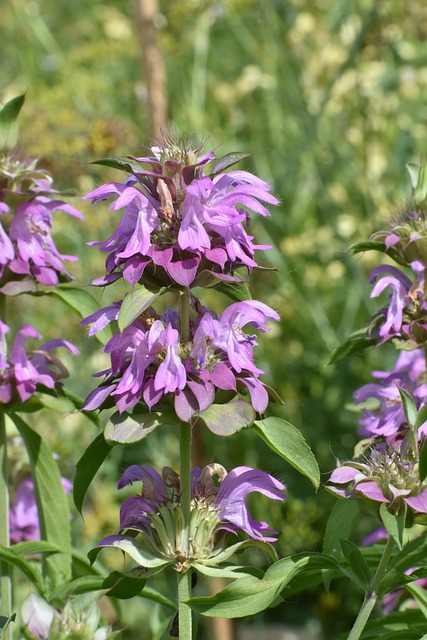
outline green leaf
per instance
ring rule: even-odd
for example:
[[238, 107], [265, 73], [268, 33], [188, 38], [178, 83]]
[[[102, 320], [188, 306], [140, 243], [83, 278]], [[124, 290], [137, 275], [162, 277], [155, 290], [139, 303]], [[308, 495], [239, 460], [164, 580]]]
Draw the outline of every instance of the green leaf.
[[371, 573], [366, 561], [358, 547], [349, 540], [340, 539], [340, 543], [343, 554], [348, 562], [352, 573], [348, 575], [357, 584], [365, 591], [368, 589], [371, 581]]
[[128, 599], [137, 595], [142, 591], [146, 583], [146, 579], [139, 577], [132, 569], [130, 572], [122, 573], [114, 571], [104, 579], [102, 587], [108, 590], [106, 595], [120, 599]]
[[375, 250], [381, 252], [385, 252], [386, 249], [384, 241], [372, 240], [368, 240], [370, 241], [365, 241], [353, 244], [350, 246], [350, 250], [355, 254], [371, 250]]
[[34, 541], [26, 541], [14, 544], [11, 548], [15, 554], [19, 556], [24, 557], [28, 555], [45, 554], [60, 553], [61, 549], [60, 547], [44, 540], [36, 540]]
[[300, 431], [294, 426], [288, 422], [280, 418], [274, 417], [269, 417], [263, 420], [258, 420], [254, 422], [254, 428], [256, 432], [267, 444], [271, 449], [309, 479], [317, 489], [320, 484], [320, 471], [316, 460], [311, 450]]
[[73, 485], [73, 496], [75, 505], [80, 514], [82, 511], [83, 501], [89, 486], [100, 467], [113, 448], [105, 439], [102, 433], [94, 439], [76, 465], [76, 472]]
[[237, 396], [229, 402], [225, 404], [213, 404], [198, 415], [198, 420], [202, 421], [211, 432], [221, 436], [229, 436], [251, 425], [256, 417], [256, 414], [251, 404]]
[[244, 540], [236, 543], [224, 549], [218, 553], [211, 556], [202, 562], [205, 565], [216, 565], [224, 562], [230, 559], [234, 554], [239, 553], [248, 548], [258, 548], [266, 553], [273, 562], [277, 560], [277, 553], [274, 547], [269, 543], [264, 541], [251, 539], [249, 540]]
[[20, 111], [25, 101], [25, 93], [8, 101], [0, 110], [0, 151], [9, 151], [16, 145], [18, 138], [18, 128], [17, 119]]
[[166, 607], [175, 611], [178, 609], [177, 605], [171, 600], [165, 596], [160, 592], [151, 587], [145, 586], [143, 591], [140, 595], [140, 597], [151, 600], [160, 604]]
[[124, 298], [121, 306], [118, 318], [118, 326], [120, 331], [122, 331], [126, 328], [142, 313], [156, 301], [158, 297], [168, 290], [164, 287], [160, 289], [157, 293], [152, 293], [142, 286], [127, 293]]
[[[71, 308], [77, 312], [82, 319], [98, 311], [101, 307], [97, 300], [87, 291], [81, 288], [65, 286], [60, 286], [51, 290], [46, 290], [44, 293], [60, 299]], [[111, 330], [108, 326], [95, 334], [97, 339], [103, 344], [106, 344], [111, 337]]]
[[214, 286], [215, 290], [219, 291], [228, 296], [232, 300], [236, 302], [243, 302], [252, 298], [248, 285], [244, 282], [240, 283], [234, 282], [229, 282], [223, 281]]
[[250, 157], [251, 155], [250, 153], [238, 152], [230, 152], [221, 158], [217, 160], [214, 166], [210, 175], [213, 176], [236, 164], [246, 157]]
[[356, 516], [360, 512], [356, 501], [346, 500], [337, 500], [332, 510], [327, 522], [323, 544], [323, 552], [328, 555], [338, 560], [342, 557], [342, 551], [340, 543], [340, 539], [344, 537], [348, 538], [352, 530]]
[[16, 617], [16, 613], [13, 613], [9, 618], [5, 616], [0, 616], [0, 638], [4, 636], [4, 632], [10, 624], [10, 623], [15, 621]]
[[0, 544], [0, 561], [8, 564], [14, 566], [24, 573], [24, 574], [32, 583], [40, 594], [44, 594], [44, 584], [42, 576], [38, 568], [32, 563], [27, 560], [20, 555], [14, 552], [13, 547], [5, 547]]
[[348, 355], [361, 353], [376, 344], [376, 339], [367, 337], [366, 330], [360, 330], [360, 331], [353, 333], [346, 342], [341, 345], [334, 350], [327, 362], [328, 365], [336, 363], [348, 356]]
[[419, 456], [419, 472], [420, 482], [421, 482], [426, 478], [427, 474], [427, 442], [425, 439], [424, 442], [421, 448]]
[[130, 158], [126, 157], [119, 157], [115, 158], [105, 158], [90, 162], [89, 164], [94, 164], [96, 165], [105, 166], [123, 171], [129, 173], [140, 173], [142, 169], [140, 164]]
[[201, 563], [194, 563], [194, 569], [203, 575], [210, 577], [213, 577], [227, 579], [242, 579], [249, 576], [253, 576], [254, 573], [259, 573], [255, 577], [259, 578], [263, 575], [262, 571], [254, 569], [255, 568], [231, 564], [216, 566], [205, 565]]
[[10, 281], [6, 283], [1, 287], [0, 292], [5, 295], [12, 296], [16, 296], [25, 293], [34, 293], [38, 292], [37, 286], [34, 280], [25, 278], [18, 281]]
[[153, 412], [145, 414], [130, 414], [117, 412], [110, 417], [110, 422], [106, 427], [104, 433], [105, 440], [110, 444], [129, 445], [138, 442], [146, 437], [150, 433], [160, 426], [166, 424], [173, 425], [177, 423], [177, 419], [174, 413], [170, 412]]
[[420, 585], [414, 583], [410, 583], [406, 585], [406, 589], [410, 592], [416, 601], [425, 618], [427, 618], [427, 593], [425, 588]]
[[417, 204], [421, 203], [425, 201], [427, 197], [427, 181], [426, 164], [424, 160], [418, 165], [411, 163], [406, 165], [408, 172], [410, 177], [414, 200]]
[[209, 617], [237, 618], [241, 617], [254, 615], [264, 610], [270, 606], [279, 594], [281, 589], [281, 583], [279, 580], [267, 581], [263, 579], [261, 580], [251, 576], [237, 580], [225, 588], [214, 596], [208, 596], [192, 598], [186, 602], [191, 609], [199, 613]]
[[414, 427], [415, 432], [418, 432], [419, 428], [426, 422], [427, 422], [427, 405], [423, 405], [418, 412], [415, 422]]
[[89, 561], [93, 563], [101, 550], [107, 548], [115, 548], [119, 549], [131, 557], [139, 565], [143, 567], [152, 568], [166, 566], [174, 563], [172, 560], [157, 556], [154, 555], [146, 549], [143, 545], [133, 538], [131, 536], [121, 535], [119, 540], [117, 539], [111, 541], [111, 543], [96, 547], [90, 550], [88, 554]]
[[73, 596], [96, 591], [101, 591], [103, 587], [104, 578], [98, 575], [89, 575], [83, 576], [65, 582], [56, 588], [52, 595], [52, 600], [58, 600], [62, 602]]
[[394, 540], [400, 550], [403, 548], [403, 536], [405, 524], [405, 515], [403, 514], [396, 516], [390, 513], [387, 509], [387, 505], [383, 502], [380, 507], [380, 516], [385, 528], [389, 534]]
[[45, 558], [43, 564], [45, 573], [49, 576], [51, 588], [53, 588], [62, 581], [71, 577], [71, 547], [70, 514], [67, 498], [63, 490], [60, 473], [51, 451], [46, 442], [17, 415], [13, 413], [10, 417], [14, 423], [24, 442], [29, 456], [35, 490], [40, 528], [41, 538], [52, 544], [61, 548], [61, 552]]
[[413, 430], [417, 419], [417, 408], [415, 403], [413, 399], [410, 394], [403, 389], [398, 386], [399, 393], [401, 398], [406, 420], [411, 430]]

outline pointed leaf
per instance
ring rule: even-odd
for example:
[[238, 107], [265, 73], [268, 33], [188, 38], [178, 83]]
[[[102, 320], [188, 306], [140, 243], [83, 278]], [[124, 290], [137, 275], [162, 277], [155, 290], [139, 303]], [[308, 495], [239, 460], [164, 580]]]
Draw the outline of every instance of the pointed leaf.
[[413, 399], [410, 394], [403, 389], [398, 386], [399, 393], [401, 398], [406, 420], [410, 428], [413, 430], [417, 419], [417, 408], [415, 403]]
[[427, 442], [425, 439], [420, 451], [419, 460], [419, 472], [420, 482], [422, 482], [427, 476]]
[[66, 601], [71, 596], [97, 591], [101, 591], [104, 579], [103, 577], [95, 575], [85, 575], [87, 576], [82, 576], [69, 581], [65, 582], [57, 587], [52, 595], [52, 599], [62, 601]]
[[12, 149], [16, 145], [18, 138], [18, 129], [17, 118], [25, 100], [25, 93], [12, 99], [5, 104], [0, 110], [0, 151], [7, 151]]
[[16, 296], [25, 293], [34, 293], [38, 292], [37, 286], [34, 280], [25, 278], [17, 281], [10, 281], [4, 284], [0, 289], [0, 293], [10, 296]]
[[417, 433], [419, 429], [426, 421], [427, 423], [427, 405], [423, 405], [418, 412], [415, 422], [414, 427], [414, 428]]
[[146, 583], [146, 579], [139, 576], [131, 570], [130, 572], [122, 573], [114, 570], [109, 576], [104, 579], [102, 587], [104, 589], [108, 589], [106, 595], [120, 599], [128, 599], [137, 595], [142, 591]]
[[360, 512], [356, 501], [346, 500], [337, 500], [332, 510], [327, 523], [323, 544], [323, 552], [338, 560], [342, 557], [342, 552], [339, 540], [344, 537], [348, 538], [352, 530], [356, 516]]
[[5, 547], [0, 544], [0, 561], [16, 567], [22, 571], [26, 577], [30, 580], [40, 594], [44, 594], [44, 583], [39, 569], [32, 563], [13, 551], [13, 547]]
[[248, 285], [244, 282], [240, 283], [232, 282], [227, 282], [223, 281], [218, 283], [214, 288], [222, 293], [226, 295], [232, 300], [237, 302], [241, 302], [252, 299], [252, 297]]
[[[366, 561], [358, 547], [349, 540], [340, 539], [340, 543], [343, 554], [348, 562], [352, 573], [356, 580], [352, 580], [356, 583], [360, 585], [363, 590], [368, 590], [371, 580], [371, 573]], [[348, 577], [353, 577], [350, 573]]]
[[25, 444], [30, 459], [39, 519], [41, 538], [61, 548], [61, 553], [55, 554], [44, 559], [44, 568], [49, 575], [51, 587], [55, 587], [60, 582], [71, 577], [71, 545], [70, 514], [67, 497], [64, 492], [58, 467], [54, 459], [52, 452], [45, 441], [18, 416], [14, 413], [11, 417]]
[[320, 473], [317, 462], [312, 452], [300, 431], [294, 426], [288, 422], [280, 418], [274, 417], [270, 417], [263, 420], [257, 420], [254, 424], [254, 428], [256, 432], [267, 444], [273, 451], [285, 459], [290, 464], [308, 478], [317, 489], [320, 483]]
[[203, 561], [203, 565], [216, 565], [224, 562], [230, 559], [234, 554], [239, 553], [245, 549], [255, 547], [264, 551], [273, 562], [277, 560], [277, 553], [274, 547], [269, 543], [259, 540], [249, 539], [251, 540], [244, 540], [236, 543], [224, 549], [215, 555], [211, 555], [210, 557]]
[[225, 404], [213, 404], [204, 411], [199, 414], [198, 419], [202, 421], [211, 432], [221, 436], [229, 436], [253, 424], [256, 414], [251, 404], [239, 397], [235, 397], [229, 402]]
[[118, 318], [118, 325], [121, 332], [126, 328], [142, 313], [155, 302], [158, 297], [164, 293], [167, 289], [165, 288], [160, 289], [157, 293], [152, 293], [142, 286], [127, 293], [124, 298], [121, 306]]
[[90, 162], [89, 164], [93, 164], [98, 165], [105, 166], [127, 172], [128, 173], [141, 173], [141, 165], [135, 161], [127, 157], [118, 157], [116, 158], [105, 158]]
[[369, 241], [365, 241], [353, 244], [350, 246], [350, 250], [355, 254], [371, 250], [375, 250], [381, 252], [385, 252], [386, 248], [385, 249], [385, 244], [383, 241], [375, 240], [371, 240]]
[[410, 592], [416, 601], [425, 618], [427, 618], [427, 592], [425, 588], [420, 585], [414, 583], [410, 583], [406, 585], [406, 589]]
[[250, 153], [240, 152], [232, 152], [227, 154], [218, 160], [215, 164], [210, 175], [213, 176], [236, 164], [246, 157], [250, 157], [251, 155]]
[[15, 622], [16, 617], [16, 613], [13, 613], [9, 618], [5, 616], [0, 616], [0, 638], [4, 636], [4, 633], [11, 622]]
[[389, 534], [394, 540], [400, 550], [402, 550], [403, 544], [403, 536], [405, 524], [405, 515], [403, 514], [396, 516], [390, 513], [387, 509], [387, 505], [383, 502], [380, 507], [380, 516], [384, 526]]
[[361, 330], [351, 335], [348, 340], [334, 350], [327, 362], [328, 365], [337, 363], [349, 355], [354, 354], [361, 353], [376, 344], [376, 340], [372, 338], [367, 337], [366, 330]]
[[76, 465], [76, 472], [73, 485], [73, 496], [75, 505], [80, 514], [82, 511], [83, 501], [91, 482], [102, 464], [113, 448], [105, 439], [102, 433], [94, 439]]
[[113, 444], [126, 445], [132, 444], [143, 439], [150, 433], [163, 424], [173, 425], [177, 423], [177, 419], [174, 413], [170, 412], [153, 412], [145, 414], [129, 414], [125, 413], [121, 414], [117, 412], [110, 418], [110, 422], [106, 427], [104, 433], [105, 440], [109, 443]]
[[93, 563], [101, 550], [107, 548], [115, 548], [119, 549], [131, 557], [139, 565], [143, 567], [152, 568], [164, 566], [172, 564], [172, 560], [157, 556], [155, 556], [150, 552], [140, 543], [130, 536], [122, 535], [113, 535], [105, 538], [102, 544], [90, 550], [88, 554], [89, 561]]
[[11, 548], [16, 555], [23, 557], [30, 555], [60, 553], [61, 549], [60, 547], [44, 540], [36, 540], [32, 541], [25, 541], [18, 543], [14, 544]]
[[201, 563], [194, 563], [194, 569], [203, 575], [210, 577], [213, 577], [227, 579], [241, 579], [247, 577], [254, 576], [258, 578], [262, 578], [263, 572], [252, 567], [248, 567], [230, 564], [226, 565], [216, 566], [205, 565]]

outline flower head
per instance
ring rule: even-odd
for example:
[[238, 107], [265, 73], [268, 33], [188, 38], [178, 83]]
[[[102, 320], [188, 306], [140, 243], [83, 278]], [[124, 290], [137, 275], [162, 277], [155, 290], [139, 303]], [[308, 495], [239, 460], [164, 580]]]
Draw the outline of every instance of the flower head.
[[[105, 346], [105, 350], [111, 356], [111, 368], [103, 372], [106, 376], [104, 382], [88, 396], [83, 408], [87, 410], [97, 409], [110, 394], [114, 398], [120, 412], [131, 409], [142, 399], [150, 410], [167, 394], [174, 393], [174, 408], [179, 418], [187, 422], [195, 413], [206, 410], [214, 401], [216, 389], [237, 392], [238, 385], [249, 391], [253, 408], [260, 413], [264, 413], [268, 400], [268, 394], [259, 378], [263, 371], [254, 364], [254, 348], [256, 344], [256, 336], [246, 334], [242, 328], [250, 324], [259, 331], [268, 331], [267, 320], [280, 318], [276, 312], [261, 302], [250, 300], [230, 305], [219, 317], [198, 306], [196, 318], [191, 324], [189, 341], [184, 341], [180, 339], [177, 315], [168, 310], [159, 317], [151, 311], [137, 319], [121, 333], [116, 333]], [[114, 305], [85, 318], [84, 324], [93, 323], [91, 332], [101, 329], [110, 321], [118, 317], [120, 305]]]
[[[64, 267], [63, 260], [74, 261], [78, 259], [74, 256], [64, 255], [59, 252], [51, 236], [53, 212], [60, 210], [82, 219], [82, 214], [73, 207], [57, 197], [59, 192], [51, 189], [52, 179], [46, 171], [37, 168], [37, 161], [30, 159], [21, 159], [16, 153], [0, 155], [0, 277], [9, 282], [29, 278], [45, 285], [57, 285], [60, 277], [67, 280], [72, 278]], [[7, 294], [9, 290], [7, 285], [0, 290]]]
[[265, 216], [270, 215], [263, 203], [277, 205], [278, 201], [270, 193], [269, 185], [246, 171], [220, 172], [236, 162], [235, 153], [232, 159], [223, 158], [217, 162], [209, 175], [204, 168], [216, 158], [212, 150], [200, 156], [201, 150], [167, 135], [152, 148], [153, 156], [139, 158], [129, 157], [132, 174], [122, 183], [104, 184], [87, 195], [94, 203], [114, 197], [111, 207], [112, 212], [123, 210], [122, 217], [115, 232], [105, 241], [91, 242], [108, 255], [106, 261], [107, 276], [96, 279], [93, 284], [104, 285], [122, 277], [133, 286], [139, 281], [162, 286], [170, 283], [188, 287], [197, 284], [196, 276], [203, 271], [209, 272], [219, 279], [239, 279], [229, 274], [239, 267], [251, 269], [257, 265], [254, 256], [256, 250], [269, 247], [254, 245], [252, 236], [248, 233], [250, 211]]
[[[362, 435], [369, 437], [378, 437], [395, 438], [405, 435], [408, 429], [400, 392], [400, 388], [409, 393], [413, 398], [418, 410], [427, 403], [427, 385], [424, 381], [426, 368], [424, 350], [415, 350], [410, 352], [402, 351], [399, 356], [394, 368], [391, 372], [374, 371], [373, 375], [380, 382], [366, 384], [354, 393], [356, 405], [373, 399], [378, 401], [378, 407], [374, 408], [364, 409], [360, 421]], [[427, 430], [427, 425], [423, 424], [418, 431], [419, 438], [425, 437]]]
[[126, 470], [119, 482], [119, 489], [135, 482], [142, 482], [142, 489], [139, 495], [127, 498], [122, 505], [120, 512], [120, 534], [107, 537], [99, 543], [100, 547], [109, 546], [118, 541], [129, 531], [138, 532], [143, 545], [154, 554], [173, 560], [178, 570], [186, 569], [192, 563], [212, 557], [224, 548], [226, 532], [231, 532], [240, 536], [244, 534], [255, 540], [276, 541], [275, 532], [269, 529], [267, 523], [257, 521], [251, 518], [245, 498], [254, 491], [274, 500], [284, 500], [284, 485], [267, 473], [247, 467], [237, 467], [228, 473], [220, 464], [209, 464], [204, 469], [194, 468], [191, 475], [191, 490], [192, 494], [189, 536], [189, 553], [185, 552], [184, 534], [180, 498], [180, 478], [172, 469], [165, 467], [161, 475], [153, 468], [134, 465]]
[[333, 471], [328, 482], [328, 488], [334, 493], [340, 496], [350, 498], [365, 498], [376, 503], [385, 503], [392, 513], [399, 513], [408, 506], [416, 513], [427, 513], [427, 479], [420, 480], [419, 463], [412, 450], [406, 452], [406, 447], [399, 443], [388, 445], [384, 443], [379, 443], [370, 450], [362, 459], [346, 462]]
[[24, 325], [17, 333], [12, 347], [9, 353], [6, 353], [4, 335], [9, 331], [9, 327], [0, 320], [0, 404], [6, 404], [19, 398], [22, 403], [28, 400], [35, 392], [39, 384], [51, 389], [55, 388], [60, 379], [68, 376], [68, 372], [59, 359], [52, 355], [51, 351], [59, 347], [65, 347], [74, 354], [79, 353], [75, 346], [64, 340], [51, 340], [42, 344], [36, 349], [27, 352], [25, 345], [27, 338], [36, 338], [41, 339], [41, 335], [30, 325]]

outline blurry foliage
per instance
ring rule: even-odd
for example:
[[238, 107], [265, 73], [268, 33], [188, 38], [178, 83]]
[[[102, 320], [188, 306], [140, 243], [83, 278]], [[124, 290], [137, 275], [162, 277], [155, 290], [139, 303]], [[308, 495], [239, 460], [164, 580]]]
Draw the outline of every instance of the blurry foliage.
[[[370, 269], [377, 264], [378, 255], [351, 257], [346, 249], [352, 242], [366, 239], [410, 193], [404, 165], [426, 154], [427, 112], [427, 5], [379, 0], [267, 0], [261, 5], [255, 0], [161, 0], [158, 27], [167, 69], [171, 121], [181, 130], [209, 137], [209, 147], [218, 147], [221, 153], [237, 150], [254, 154], [243, 165], [268, 181], [282, 202], [269, 219], [252, 223], [258, 242], [274, 245], [263, 261], [278, 271], [252, 273], [253, 295], [279, 310], [283, 320], [260, 340], [259, 363], [287, 405], [270, 409], [301, 427], [325, 472], [335, 466], [334, 456], [350, 456], [357, 434], [357, 415], [345, 409], [355, 389], [369, 381], [372, 368], [388, 368], [374, 351], [370, 358], [355, 356], [330, 368], [324, 365], [329, 354], [350, 332], [363, 326], [372, 310], [367, 279]], [[1, 59], [9, 61], [0, 68], [0, 98], [7, 99], [27, 89], [27, 101], [21, 117], [21, 145], [30, 154], [44, 156], [60, 187], [72, 188], [80, 195], [102, 181], [124, 178], [111, 170], [85, 164], [101, 156], [140, 154], [148, 144], [145, 82], [141, 75], [139, 43], [131, 1], [5, 0], [2, 7]], [[215, 451], [215, 459], [228, 467], [244, 462], [278, 474], [289, 485], [289, 505], [274, 512], [275, 524], [282, 534], [280, 549], [282, 555], [303, 548], [319, 548], [330, 500], [319, 492], [316, 503], [308, 483], [284, 465], [248, 432], [221, 441], [204, 434], [206, 451]], [[117, 526], [119, 498], [112, 483], [128, 463], [176, 464], [176, 434], [160, 430], [139, 446], [117, 451], [91, 493], [86, 516], [86, 530], [76, 523], [76, 532], [84, 547]], [[23, 298], [12, 302], [17, 324], [32, 318], [45, 337], [69, 337], [81, 347], [81, 356], [68, 362], [71, 370], [70, 388], [84, 396], [93, 385], [91, 374], [102, 360], [96, 340], [85, 338], [76, 318], [58, 303], [46, 310], [46, 300]], [[84, 244], [89, 240], [106, 238], [116, 224], [106, 205], [93, 209], [74, 200], [86, 213], [85, 223], [56, 216], [56, 241], [63, 251], [81, 255], [73, 273], [84, 286], [104, 269], [102, 257]], [[42, 415], [36, 426], [49, 436], [62, 459], [75, 463], [95, 434], [95, 428], [80, 416], [74, 415], [46, 424]], [[349, 600], [333, 593], [299, 609], [299, 616], [318, 614], [328, 634], [336, 633], [330, 622]], [[94, 292], [105, 304], [118, 295], [116, 291]], [[259, 517], [264, 505], [254, 504]], [[283, 607], [273, 610], [277, 618]]]

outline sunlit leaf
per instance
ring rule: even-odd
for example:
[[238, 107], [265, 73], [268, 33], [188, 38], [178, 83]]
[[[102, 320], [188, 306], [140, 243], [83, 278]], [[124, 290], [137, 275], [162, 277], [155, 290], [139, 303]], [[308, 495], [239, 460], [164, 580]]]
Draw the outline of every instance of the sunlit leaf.
[[109, 423], [106, 427], [104, 433], [105, 440], [109, 443], [113, 444], [126, 445], [132, 444], [143, 439], [158, 427], [165, 424], [172, 425], [177, 423], [177, 417], [171, 412], [154, 412], [143, 414], [131, 414], [125, 413], [121, 414], [117, 412], [111, 418]]
[[100, 467], [113, 448], [105, 439], [102, 433], [97, 436], [87, 448], [85, 452], [76, 465], [76, 472], [73, 485], [73, 496], [76, 507], [81, 514], [83, 501], [89, 486]]

